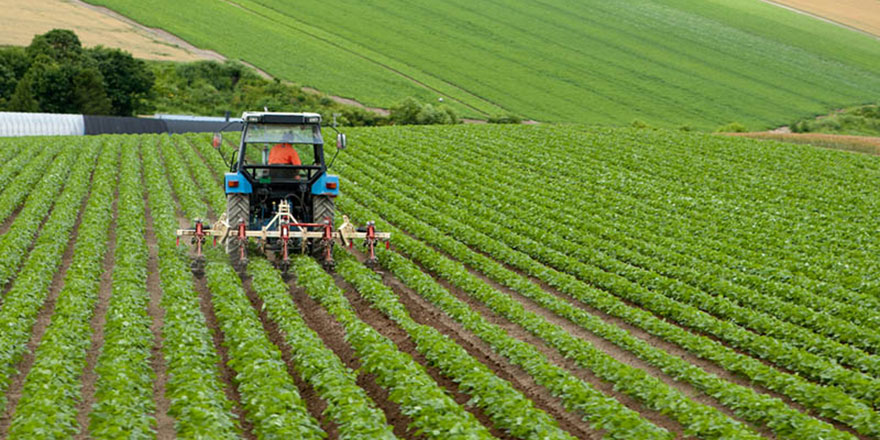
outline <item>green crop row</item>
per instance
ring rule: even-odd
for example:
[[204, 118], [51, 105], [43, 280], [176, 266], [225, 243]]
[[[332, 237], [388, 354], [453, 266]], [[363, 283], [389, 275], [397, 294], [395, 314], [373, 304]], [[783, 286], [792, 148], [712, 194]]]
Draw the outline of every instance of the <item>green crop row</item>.
[[[880, 360], [857, 349], [826, 338], [787, 322], [783, 322], [762, 312], [761, 307], [756, 310], [738, 306], [732, 299], [717, 297], [643, 269], [641, 265], [628, 265], [595, 250], [595, 246], [576, 246], [566, 239], [557, 237], [554, 226], [537, 216], [530, 216], [529, 222], [519, 221], [500, 213], [498, 208], [485, 208], [469, 201], [479, 197], [484, 199], [503, 198], [503, 191], [475, 190], [471, 193], [463, 182], [456, 197], [437, 184], [430, 184], [431, 176], [419, 180], [419, 186], [403, 168], [383, 167], [381, 161], [362, 156], [354, 165], [383, 170], [376, 178], [385, 182], [392, 178], [411, 181], [411, 185], [398, 186], [395, 190], [415, 199], [424, 199], [429, 206], [446, 206], [445, 210], [462, 210], [453, 218], [463, 218], [461, 222], [487, 232], [492, 238], [513, 246], [540, 262], [588, 281], [613, 293], [628, 289], [637, 289], [644, 293], [650, 290], [717, 316], [803, 349], [793, 357], [803, 357], [810, 370], [799, 369], [790, 362], [783, 365], [814, 378], [829, 376], [853, 395], [873, 402], [879, 396], [880, 382], [869, 376], [841, 368], [803, 351], [808, 350], [854, 365], [871, 372], [880, 371]], [[848, 340], [863, 339], [870, 333], [853, 327], [833, 326], [827, 323], [825, 332], [847, 335]], [[774, 356], [765, 354], [770, 349], [783, 355], [789, 356], [779, 343], [772, 345], [764, 338], [751, 346], [765, 347], [758, 355], [774, 360]], [[506, 212], [523, 217], [534, 211], [515, 203], [512, 198], [502, 202]], [[778, 301], [769, 304], [765, 301], [759, 303], [768, 307], [781, 306]], [[613, 275], [603, 279], [599, 269]], [[506, 227], [503, 231], [492, 227], [503, 223]], [[405, 167], [406, 163], [398, 163], [398, 167]], [[439, 224], [433, 217], [429, 222]]]
[[25, 378], [21, 394], [9, 431], [9, 439], [70, 438], [80, 430], [77, 420], [77, 404], [81, 395], [82, 384], [81, 377], [86, 365], [86, 353], [91, 344], [90, 320], [93, 315], [102, 273], [102, 266], [107, 248], [108, 233], [113, 214], [113, 198], [115, 190], [119, 150], [116, 142], [109, 142], [105, 139], [94, 139], [83, 145], [85, 155], [101, 153], [91, 178], [92, 168], [88, 160], [74, 170], [68, 184], [80, 186], [78, 196], [71, 196], [72, 199], [80, 199], [89, 191], [89, 198], [84, 210], [74, 249], [73, 260], [65, 275], [64, 286], [59, 293], [52, 319], [35, 352], [33, 365]]
[[[21, 263], [25, 258], [43, 220], [49, 213], [58, 195], [66, 185], [75, 184], [80, 180], [89, 181], [91, 172], [90, 168], [78, 167], [80, 174], [67, 176], [76, 157], [76, 150], [67, 150], [49, 169], [42, 177], [32, 192], [28, 195], [23, 207], [4, 235], [0, 239], [0, 286], [5, 286], [13, 278]], [[88, 163], [93, 162], [99, 149], [92, 146], [86, 146], [81, 160]]]
[[486, 428], [479, 423], [473, 415], [462, 408], [429, 376], [425, 370], [408, 355], [399, 351], [393, 343], [358, 318], [341, 291], [315, 261], [308, 257], [299, 257], [293, 260], [294, 271], [297, 277], [297, 284], [305, 288], [307, 294], [316, 300], [344, 327], [346, 338], [361, 362], [361, 371], [374, 375], [378, 384], [389, 391], [389, 400], [398, 404], [403, 414], [411, 418], [411, 427], [415, 428], [415, 433], [431, 439], [486, 439], [493, 438]]
[[[0, 407], [5, 407], [6, 401], [5, 394], [16, 371], [16, 367], [27, 349], [32, 329], [43, 306], [55, 274], [60, 267], [63, 254], [68, 245], [82, 205], [82, 200], [88, 190], [88, 181], [68, 186], [56, 202], [52, 212], [44, 224], [31, 252], [20, 270], [12, 287], [7, 293], [0, 308], [0, 326], [3, 330], [0, 334], [0, 395]], [[69, 168], [78, 156], [79, 150], [71, 150], [58, 160]], [[94, 161], [84, 160], [76, 164], [73, 168], [93, 167]], [[69, 170], [55, 169], [51, 172], [66, 174]]]
[[151, 319], [148, 313], [147, 269], [148, 253], [145, 235], [145, 207], [139, 139], [132, 139], [121, 146], [122, 151], [117, 208], [115, 262], [112, 275], [112, 290], [106, 314], [106, 321], [103, 329], [104, 339], [95, 369], [97, 377], [95, 388], [95, 402], [89, 414], [89, 436], [98, 439], [114, 439], [122, 435], [130, 439], [152, 439], [156, 437], [155, 429], [156, 421], [153, 415], [156, 405], [153, 399], [153, 383], [155, 376], [151, 363], [151, 350], [154, 342], [151, 330]]
[[294, 367], [304, 381], [308, 382], [328, 405], [325, 414], [337, 427], [340, 439], [366, 438], [380, 440], [390, 440], [396, 438], [386, 420], [384, 414], [356, 383], [357, 377], [323, 342], [316, 332], [309, 328], [289, 297], [289, 288], [269, 262], [263, 259], [253, 259], [248, 266], [248, 273], [252, 278], [253, 289], [262, 301], [268, 317], [277, 324], [291, 350], [291, 355]]
[[309, 413], [292, 379], [288, 374], [280, 350], [270, 342], [264, 331], [259, 319], [242, 288], [241, 281], [230, 265], [225, 262], [225, 254], [215, 252], [207, 266], [207, 284], [212, 293], [211, 300], [229, 357], [228, 365], [236, 372], [235, 381], [241, 397], [242, 406], [253, 425], [255, 435], [259, 438], [292, 439], [324, 439], [326, 435], [317, 422]]
[[[807, 438], [813, 438], [817, 435], [844, 435], [827, 425], [791, 409], [781, 401], [755, 392], [750, 389], [723, 381], [684, 361], [631, 336], [620, 328], [606, 324], [572, 305], [550, 294], [494, 261], [473, 252], [429, 227], [383, 202], [358, 193], [359, 189], [349, 188], [348, 194], [361, 201], [369, 201], [369, 206], [380, 210], [389, 219], [407, 227], [407, 231], [439, 247], [449, 254], [481, 271], [494, 280], [519, 292], [558, 314], [570, 319], [638, 356], [650, 364], [657, 366], [672, 376], [688, 382], [714, 397], [746, 419], [767, 424], [778, 429], [781, 435], [794, 431]], [[842, 420], [865, 432], [873, 432], [878, 426], [873, 420], [876, 416], [870, 409], [841, 393], [813, 385], [790, 375], [784, 375], [756, 360], [740, 354], [706, 338], [692, 334], [678, 327], [661, 320], [642, 310], [629, 307], [611, 295], [585, 286], [572, 277], [539, 265], [526, 268], [534, 276], [596, 308], [662, 337], [721, 365], [767, 384], [772, 388], [782, 389], [827, 415]], [[495, 257], [516, 266], [524, 259], [513, 252]], [[405, 243], [415, 243], [405, 237], [398, 237], [394, 241], [399, 248]], [[339, 202], [346, 212], [352, 213], [349, 202]], [[478, 292], [487, 290], [478, 283], [470, 287]], [[788, 427], [792, 420], [797, 420], [796, 428]], [[352, 217], [362, 219], [371, 217], [360, 214]], [[466, 273], [460, 268], [450, 274]], [[490, 245], [493, 241], [484, 238], [485, 244]]]
[[[10, 144], [6, 152], [15, 151], [18, 153], [7, 158], [0, 172], [0, 188], [6, 188], [11, 180], [19, 174], [26, 166], [29, 161], [35, 158], [33, 151], [36, 148], [34, 139], [33, 140]], [[19, 146], [16, 150], [12, 146]]]
[[[702, 269], [706, 264], [697, 264], [696, 268], [685, 268], [655, 260], [632, 251], [611, 240], [598, 239], [585, 230], [590, 224], [574, 223], [574, 219], [561, 219], [558, 214], [573, 203], [564, 204], [545, 201], [539, 206], [532, 202], [536, 189], [520, 179], [501, 182], [506, 176], [493, 177], [492, 182], [480, 182], [477, 174], [466, 168], [453, 173], [461, 180], [458, 195], [450, 194], [443, 186], [452, 174], [447, 170], [440, 170], [420, 180], [419, 193], [414, 193], [414, 186], [401, 187], [400, 191], [415, 197], [425, 194], [448, 204], [470, 210], [475, 222], [502, 224], [521, 235], [535, 237], [538, 230], [541, 238], [559, 236], [559, 240], [549, 241], [545, 244], [560, 252], [586, 262], [591, 261], [607, 271], [622, 274], [638, 284], [646, 274], [638, 268], [645, 268], [688, 283], [671, 285], [664, 278], [661, 290], [656, 287], [657, 282], [643, 284], [648, 288], [668, 292], [684, 291], [706, 311], [721, 310], [723, 315], [762, 333], [776, 337], [859, 368], [876, 376], [880, 376], [880, 360], [857, 349], [809, 332], [785, 322], [780, 322], [772, 317], [804, 325], [828, 337], [869, 349], [875, 348], [880, 341], [880, 335], [875, 330], [859, 326], [843, 319], [780, 300], [772, 296], [758, 293], [729, 282], [725, 283], [707, 275]], [[376, 147], [369, 155], [353, 153], [361, 161], [370, 164], [371, 169], [382, 170], [381, 175], [410, 177], [395, 166], [403, 166], [402, 161]], [[691, 286], [702, 287], [707, 293], [716, 292], [722, 294], [727, 300], [712, 298], [695, 291]], [[737, 304], [762, 311], [756, 318]], [[481, 195], [479, 203], [472, 203], [473, 195], [464, 196], [464, 192]], [[597, 208], [580, 210], [582, 219]], [[539, 216], [527, 215], [538, 210], [544, 210], [545, 214]], [[566, 221], [574, 226], [570, 228], [559, 228]], [[418, 152], [413, 152], [406, 160], [421, 156]], [[611, 258], [612, 256], [634, 267], [629, 267]], [[524, 184], [529, 190], [515, 188]], [[810, 298], [819, 298], [814, 295], [806, 294]], [[664, 252], [655, 248], [653, 252]], [[765, 311], [774, 317], [764, 315]]]
[[180, 206], [190, 221], [197, 219], [207, 220], [207, 207], [200, 197], [192, 183], [188, 170], [172, 140], [167, 137], [160, 137], [158, 142], [163, 159], [164, 166], [167, 171], [167, 175], [173, 187], [175, 194]]
[[218, 186], [212, 172], [196, 151], [190, 146], [188, 140], [181, 137], [173, 138], [178, 158], [182, 156], [190, 174], [200, 187], [202, 192], [202, 198], [206, 201], [208, 206], [213, 210], [214, 218], [219, 218], [220, 215], [226, 211], [226, 197], [222, 187]]
[[[42, 149], [37, 155], [27, 162], [22, 164], [22, 168], [11, 183], [3, 187], [3, 191], [0, 194], [0, 222], [6, 221], [21, 205], [27, 196], [33, 189], [35, 185], [42, 177], [61, 149], [61, 143], [51, 142]], [[25, 155], [29, 158], [33, 156], [33, 151]], [[11, 164], [4, 166], [5, 168]]]
[[231, 412], [232, 402], [227, 399], [219, 378], [218, 365], [221, 357], [215, 351], [210, 328], [200, 310], [199, 298], [194, 288], [187, 257], [175, 244], [175, 233], [178, 225], [172, 191], [159, 155], [158, 146], [150, 142], [152, 146], [143, 150], [145, 182], [148, 192], [149, 209], [158, 242], [158, 257], [160, 284], [162, 291], [161, 305], [165, 312], [162, 330], [163, 341], [162, 350], [167, 368], [166, 396], [170, 402], [169, 415], [174, 416], [176, 436], [182, 439], [238, 439], [236, 422]]
[[[210, 168], [217, 180], [222, 183], [224, 174], [229, 171], [229, 167], [224, 162], [224, 160], [218, 152], [222, 152], [224, 158], [229, 160], [232, 149], [226, 144], [215, 149], [212, 144], [212, 136], [203, 134], [190, 133], [182, 137], [185, 139], [184, 144], [189, 143], [197, 150], [204, 161]], [[226, 136], [230, 135], [227, 132]]]
[[375, 274], [338, 247], [334, 253], [338, 264], [337, 269], [342, 277], [379, 310], [403, 329], [415, 343], [416, 349], [433, 365], [437, 366], [444, 375], [452, 379], [463, 392], [471, 396], [470, 403], [483, 409], [496, 427], [519, 439], [574, 439], [571, 435], [559, 428], [557, 422], [543, 411], [534, 407], [534, 403], [516, 389], [507, 381], [498, 377], [487, 367], [474, 358], [453, 340], [430, 326], [418, 324], [409, 315], [394, 293], [377, 279]]

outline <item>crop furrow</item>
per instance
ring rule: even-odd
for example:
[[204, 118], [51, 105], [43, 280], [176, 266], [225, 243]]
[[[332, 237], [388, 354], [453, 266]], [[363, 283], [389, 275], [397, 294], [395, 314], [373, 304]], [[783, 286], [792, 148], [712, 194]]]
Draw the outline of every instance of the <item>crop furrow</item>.
[[[498, 377], [487, 367], [475, 359], [455, 342], [432, 327], [416, 323], [391, 291], [375, 278], [375, 274], [341, 250], [334, 253], [339, 263], [338, 271], [346, 281], [352, 284], [359, 293], [407, 333], [416, 345], [417, 351], [449, 377], [466, 393], [472, 396], [470, 402], [488, 414], [494, 425], [518, 438], [531, 439], [572, 438], [570, 434], [559, 429], [556, 422], [508, 382]], [[656, 430], [652, 434], [661, 435], [662, 431]]]
[[208, 286], [212, 293], [211, 302], [224, 336], [223, 342], [229, 353], [229, 365], [236, 372], [235, 381], [242, 398], [242, 404], [258, 438], [280, 438], [321, 439], [327, 436], [318, 423], [309, 413], [292, 379], [288, 374], [279, 349], [269, 341], [257, 316], [243, 290], [240, 279], [225, 260], [225, 255], [215, 252], [206, 269]]
[[219, 357], [214, 348], [211, 334], [200, 308], [198, 295], [195, 291], [187, 257], [183, 251], [175, 246], [175, 235], [178, 224], [171, 189], [165, 174], [165, 169], [158, 156], [158, 146], [153, 145], [142, 154], [150, 212], [156, 232], [158, 247], [159, 274], [162, 293], [161, 305], [166, 313], [161, 331], [163, 336], [162, 353], [165, 358], [168, 375], [166, 394], [170, 402], [169, 411], [175, 420], [175, 430], [178, 438], [193, 438], [230, 439], [237, 438], [238, 428], [231, 413], [232, 404], [226, 397], [220, 381], [217, 366]]
[[343, 294], [331, 278], [310, 257], [299, 257], [294, 260], [294, 269], [297, 276], [297, 283], [305, 288], [307, 294], [320, 303], [345, 329], [347, 339], [361, 361], [363, 370], [375, 375], [378, 383], [389, 391], [389, 398], [400, 406], [404, 414], [411, 416], [413, 425], [424, 437], [440, 439], [492, 438], [487, 429], [470, 414], [453, 401], [422, 368], [408, 355], [397, 350], [394, 344], [358, 318]]

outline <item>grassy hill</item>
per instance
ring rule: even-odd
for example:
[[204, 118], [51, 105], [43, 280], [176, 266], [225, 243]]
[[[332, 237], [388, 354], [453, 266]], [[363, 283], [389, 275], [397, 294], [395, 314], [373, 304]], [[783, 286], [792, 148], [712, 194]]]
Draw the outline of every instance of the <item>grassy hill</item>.
[[665, 126], [687, 125], [710, 128], [736, 120], [753, 129], [767, 128], [844, 106], [880, 100], [880, 47], [876, 39], [755, 0], [627, 0], [613, 2], [557, 0], [518, 2], [449, 0], [444, 2], [414, 0], [294, 2], [290, 0], [191, 0], [184, 9], [174, 1], [89, 0], [96, 4], [107, 6], [146, 25], [164, 28], [192, 43], [252, 63], [274, 75], [375, 106], [387, 107], [410, 95], [428, 102], [442, 97], [465, 116], [482, 116], [509, 112], [544, 121], [572, 121], [605, 124], [625, 124], [634, 119]]

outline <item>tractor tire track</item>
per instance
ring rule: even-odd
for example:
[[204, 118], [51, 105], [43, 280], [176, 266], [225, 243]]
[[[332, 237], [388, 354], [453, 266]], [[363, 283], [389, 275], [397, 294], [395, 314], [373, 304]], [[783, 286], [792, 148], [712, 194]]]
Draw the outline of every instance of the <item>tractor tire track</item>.
[[[480, 362], [488, 367], [499, 377], [509, 382], [534, 403], [536, 407], [546, 412], [555, 419], [563, 430], [580, 439], [601, 439], [601, 433], [590, 429], [578, 415], [565, 409], [564, 405], [544, 387], [536, 383], [532, 377], [520, 367], [510, 363], [502, 356], [494, 352], [491, 347], [474, 334], [467, 330], [388, 272], [380, 271], [383, 283], [395, 293], [412, 318], [420, 324], [433, 327], [454, 341]], [[352, 252], [359, 261], [363, 262], [366, 256], [356, 250]]]
[[[7, 405], [0, 419], [0, 438], [6, 438], [13, 419], [18, 402], [22, 396], [22, 391], [26, 377], [35, 360], [35, 352], [51, 321], [57, 299], [64, 285], [64, 278], [73, 260], [74, 249], [82, 219], [89, 197], [84, 197], [78, 210], [77, 217], [70, 234], [65, 251], [62, 257], [60, 266], [54, 275], [46, 298], [34, 324], [31, 337], [27, 344], [27, 349], [23, 354], [18, 366], [18, 372], [12, 379], [7, 392]], [[52, 213], [48, 213], [43, 220], [44, 223]]]
[[253, 308], [258, 315], [264, 330], [269, 339], [282, 352], [282, 358], [286, 365], [288, 373], [292, 378], [306, 407], [311, 415], [320, 422], [321, 427], [328, 435], [328, 440], [335, 440], [339, 438], [339, 430], [335, 422], [324, 414], [328, 403], [322, 399], [312, 385], [302, 379], [295, 368], [290, 348], [276, 322], [270, 319], [264, 308], [263, 302], [256, 293], [251, 284], [251, 278], [247, 275], [242, 279], [242, 286]]
[[395, 344], [399, 350], [411, 356], [415, 362], [421, 365], [440, 387], [448, 391], [453, 399], [467, 411], [474, 415], [480, 423], [486, 427], [494, 437], [504, 440], [515, 440], [516, 438], [497, 428], [486, 413], [480, 408], [474, 405], [469, 405], [470, 396], [459, 389], [458, 384], [444, 374], [432, 364], [416, 349], [416, 345], [405, 331], [379, 311], [370, 306], [370, 302], [361, 296], [354, 287], [343, 279], [340, 275], [333, 273], [332, 276], [336, 284], [342, 291], [359, 318]]
[[[340, 359], [345, 366], [357, 372], [360, 367], [360, 362], [352, 348], [345, 339], [345, 332], [341, 325], [323, 309], [323, 307], [305, 293], [292, 279], [288, 284], [290, 291], [290, 295], [299, 312], [310, 328], [318, 334], [325, 346], [332, 350]], [[385, 414], [387, 423], [392, 427], [394, 433], [398, 438], [416, 440], [425, 438], [407, 427], [413, 422], [411, 418], [403, 413], [398, 404], [389, 400], [389, 393], [376, 383], [375, 377], [371, 374], [360, 372], [357, 378], [357, 385], [361, 387], [373, 401]]]
[[232, 410], [238, 420], [243, 432], [243, 438], [250, 440], [256, 440], [253, 423], [248, 420], [242, 404], [241, 397], [235, 381], [235, 372], [228, 366], [229, 360], [228, 351], [224, 344], [224, 336], [219, 326], [212, 304], [212, 294], [208, 288], [204, 278], [193, 277], [196, 292], [199, 296], [200, 308], [206, 320], [207, 325], [211, 332], [215, 350], [219, 355], [218, 366], [219, 376], [224, 386], [224, 390], [228, 399], [234, 404]]

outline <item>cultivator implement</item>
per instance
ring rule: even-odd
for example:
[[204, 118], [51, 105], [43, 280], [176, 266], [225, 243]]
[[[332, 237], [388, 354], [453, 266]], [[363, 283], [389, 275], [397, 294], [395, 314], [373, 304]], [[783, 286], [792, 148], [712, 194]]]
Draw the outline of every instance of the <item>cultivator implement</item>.
[[321, 261], [326, 269], [331, 270], [336, 266], [332, 256], [332, 248], [335, 242], [352, 248], [355, 239], [363, 239], [368, 256], [366, 264], [370, 266], [376, 266], [375, 246], [384, 241], [386, 249], [389, 245], [390, 233], [377, 232], [373, 221], [368, 222], [366, 227], [356, 228], [344, 215], [342, 225], [334, 230], [331, 218], [325, 218], [321, 223], [306, 223], [297, 221], [291, 213], [287, 203], [281, 202], [277, 213], [269, 223], [258, 229], [252, 229], [243, 221], [233, 225], [228, 223], [225, 214], [216, 222], [209, 226], [199, 219], [195, 219], [193, 228], [177, 230], [177, 242], [179, 246], [181, 237], [191, 237], [191, 243], [196, 248], [192, 268], [195, 275], [202, 276], [204, 272], [205, 260], [203, 249], [210, 236], [215, 247], [219, 243], [225, 244], [232, 240], [238, 240], [238, 246], [233, 247], [239, 254], [230, 256], [240, 272], [247, 266], [247, 244], [251, 238], [256, 239], [261, 251], [268, 256], [270, 251], [276, 251], [276, 266], [286, 273], [290, 264], [289, 256], [291, 252], [305, 254], [310, 253]]

